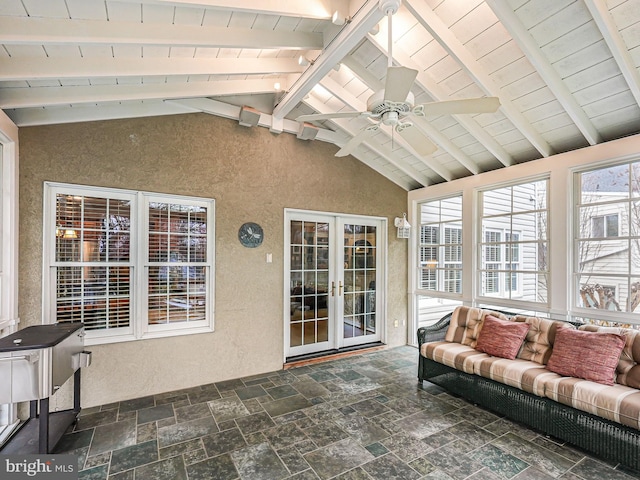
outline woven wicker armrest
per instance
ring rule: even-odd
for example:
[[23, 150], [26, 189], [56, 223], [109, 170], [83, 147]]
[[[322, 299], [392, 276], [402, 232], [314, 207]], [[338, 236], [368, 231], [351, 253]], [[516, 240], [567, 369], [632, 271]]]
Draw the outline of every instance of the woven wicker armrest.
[[448, 313], [434, 324], [428, 326], [420, 327], [417, 331], [418, 342], [420, 347], [424, 343], [443, 340], [449, 325], [451, 319], [452, 313]]

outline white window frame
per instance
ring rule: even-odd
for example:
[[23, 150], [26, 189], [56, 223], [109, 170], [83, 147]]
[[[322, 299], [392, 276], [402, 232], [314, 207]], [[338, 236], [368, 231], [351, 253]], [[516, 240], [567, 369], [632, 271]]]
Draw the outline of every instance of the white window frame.
[[[528, 268], [524, 265], [523, 250], [527, 244], [544, 243], [548, 249], [551, 243], [549, 223], [550, 213], [549, 199], [550, 179], [546, 176], [523, 178], [513, 183], [497, 183], [488, 187], [476, 190], [478, 208], [476, 212], [477, 216], [475, 223], [477, 230], [477, 237], [483, 246], [477, 251], [476, 289], [473, 300], [478, 304], [502, 305], [508, 308], [512, 306], [520, 308], [525, 305], [529, 308], [538, 309], [548, 307], [550, 303], [550, 268], [547, 262], [547, 270], [539, 270]], [[485, 234], [490, 231], [501, 232], [500, 241], [494, 245], [500, 248], [500, 262], [491, 262], [499, 266], [497, 279], [498, 283], [498, 292], [485, 292], [485, 282], [484, 273], [491, 271], [485, 268], [486, 248], [493, 247], [490, 241], [488, 246]], [[531, 214], [537, 212], [546, 212], [546, 236], [544, 240], [525, 240], [525, 231], [514, 225], [514, 218], [522, 214]], [[514, 201], [514, 190], [532, 183], [546, 182], [545, 200], [542, 209], [536, 204], [536, 200], [532, 195], [529, 199], [532, 203], [530, 208], [518, 208]], [[524, 298], [524, 278], [528, 274], [546, 275], [548, 280], [546, 302], [535, 300], [528, 300]], [[512, 189], [511, 203], [508, 209], [495, 212], [484, 212], [485, 193], [508, 188]], [[506, 288], [506, 279], [512, 271], [518, 279], [517, 290], [510, 290]], [[519, 258], [517, 262], [506, 262], [507, 256], [507, 249], [517, 245]], [[519, 239], [514, 241], [508, 234], [518, 235]], [[519, 267], [516, 271], [509, 264], [518, 263]], [[509, 217], [509, 222], [492, 220]]]
[[[633, 312], [626, 311], [632, 288], [640, 276], [637, 272], [637, 266], [633, 265], [632, 257], [637, 254], [639, 238], [630, 226], [637, 217], [636, 213], [631, 213], [633, 207], [640, 199], [637, 192], [638, 183], [635, 179], [640, 168], [640, 159], [635, 155], [630, 158], [615, 162], [604, 162], [585, 168], [577, 168], [573, 170], [573, 204], [574, 216], [573, 229], [571, 233], [574, 244], [572, 259], [572, 296], [570, 310], [573, 317], [579, 319], [593, 319], [596, 311], [598, 320], [614, 322], [639, 324], [640, 307]], [[597, 249], [612, 245], [619, 244], [618, 250], [627, 251], [626, 258], [618, 263], [625, 266], [624, 270], [614, 271], [617, 267], [606, 265], [604, 269], [597, 268], [592, 273], [581, 271], [581, 264], [586, 260], [580, 256], [583, 243], [589, 249]], [[583, 192], [582, 175], [612, 168], [628, 166], [628, 178], [624, 179], [627, 189], [610, 192], [605, 189], [592, 192], [587, 191]], [[588, 307], [584, 305], [582, 287], [596, 284], [605, 287], [610, 285], [615, 287], [613, 299], [619, 306], [620, 311]], [[592, 208], [605, 208], [604, 214], [591, 216], [586, 229], [582, 209], [588, 210]], [[607, 221], [609, 217], [617, 217], [617, 235], [608, 235]], [[604, 218], [603, 236], [595, 236], [593, 221], [597, 218]], [[585, 192], [600, 196], [600, 198], [584, 200]], [[611, 255], [604, 252], [599, 257], [606, 258]], [[586, 259], [592, 262], [600, 260], [595, 257]], [[592, 278], [587, 283], [584, 278]]]
[[143, 194], [142, 211], [143, 223], [146, 234], [140, 244], [143, 251], [139, 253], [139, 258], [143, 259], [143, 273], [142, 284], [146, 292], [148, 284], [148, 269], [154, 264], [148, 259], [149, 245], [148, 225], [149, 221], [149, 203], [187, 203], [192, 206], [198, 206], [207, 208], [207, 261], [203, 266], [207, 267], [205, 283], [208, 287], [208, 296], [211, 300], [206, 303], [206, 320], [198, 321], [191, 321], [186, 324], [177, 323], [161, 324], [150, 324], [148, 320], [148, 295], [141, 296], [142, 302], [140, 314], [144, 316], [146, 321], [140, 324], [141, 330], [139, 334], [142, 338], [169, 336], [182, 333], [187, 329], [192, 333], [199, 333], [213, 331], [213, 284], [214, 238], [213, 230], [214, 224], [214, 201], [194, 198], [145, 193]]
[[[130, 221], [131, 225], [129, 261], [121, 264], [131, 266], [130, 301], [130, 326], [107, 329], [87, 330], [84, 344], [91, 345], [210, 332], [214, 331], [215, 225], [215, 203], [213, 199], [88, 186], [45, 182], [44, 189], [43, 250], [43, 324], [56, 323], [56, 268], [58, 264], [55, 259], [56, 211], [56, 195], [61, 194], [126, 199], [131, 201]], [[149, 264], [149, 206], [150, 202], [159, 203], [169, 203], [202, 206], [207, 208], [207, 261], [201, 264], [207, 268], [206, 283], [207, 301], [205, 319], [200, 321], [180, 322], [161, 324], [150, 324], [148, 316], [148, 283], [147, 279]]]
[[[431, 221], [424, 224], [420, 223], [417, 229], [419, 233], [416, 247], [417, 271], [415, 279], [416, 291], [425, 297], [461, 298], [463, 294], [463, 243], [455, 244], [446, 242], [446, 230], [458, 230], [461, 239], [463, 235], [462, 210], [459, 218], [443, 220], [440, 216], [439, 221]], [[424, 228], [433, 228], [436, 232], [436, 242], [432, 244], [423, 243], [423, 232]], [[460, 260], [447, 260], [446, 255], [449, 248], [460, 248]], [[430, 200], [416, 205], [419, 213], [423, 203], [442, 202], [458, 198], [463, 199], [459, 194], [448, 197]], [[453, 283], [459, 283], [460, 291], [456, 292], [448, 290], [448, 286]], [[435, 258], [427, 259], [427, 255], [422, 255], [426, 250], [435, 252]], [[427, 282], [433, 285], [433, 289], [425, 287], [423, 280], [425, 275], [429, 276]], [[449, 278], [448, 273], [456, 271], [459, 275], [459, 279]], [[418, 219], [422, 214], [418, 213]]]

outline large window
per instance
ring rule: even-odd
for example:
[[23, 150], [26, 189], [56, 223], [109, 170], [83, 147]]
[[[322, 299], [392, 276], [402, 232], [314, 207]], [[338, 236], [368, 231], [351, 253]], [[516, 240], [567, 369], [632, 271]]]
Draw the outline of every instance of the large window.
[[49, 322], [84, 322], [89, 340], [112, 341], [208, 331], [212, 329], [213, 206], [213, 200], [67, 185], [47, 185], [47, 194], [45, 258], [49, 272], [45, 288], [49, 301]]
[[451, 294], [462, 294], [462, 207], [461, 196], [424, 203], [420, 206], [421, 221], [420, 228], [419, 259], [419, 288], [425, 290], [443, 292]]
[[640, 303], [640, 161], [582, 172], [576, 174], [576, 206], [574, 228], [576, 243], [574, 259], [574, 273], [576, 290], [575, 307], [626, 312], [638, 312]]
[[548, 249], [547, 227], [548, 223], [547, 195], [548, 187], [548, 180], [539, 180], [480, 192], [480, 212], [481, 244], [478, 250], [479, 280], [479, 295], [498, 299], [513, 300], [531, 303], [548, 303], [548, 268], [546, 256]]
[[461, 304], [462, 286], [462, 197], [459, 195], [449, 198], [421, 203], [419, 207], [420, 220], [419, 231], [419, 241], [417, 249], [417, 262], [418, 268], [416, 285], [421, 294], [416, 296], [415, 307], [419, 325], [425, 325], [436, 321], [455, 306]]
[[[451, 312], [456, 302], [471, 306], [501, 309], [521, 313], [529, 313], [560, 320], [594, 321], [599, 323], [640, 325], [640, 156], [637, 136], [608, 142], [606, 146], [590, 147], [450, 181], [408, 192], [409, 222], [413, 225], [410, 287], [412, 296], [409, 335], [419, 326]], [[434, 246], [420, 241], [421, 225], [443, 228], [437, 221], [424, 218], [424, 213], [439, 205], [435, 199], [462, 197], [463, 223], [462, 294], [456, 296], [437, 283], [437, 275], [425, 274], [424, 289], [421, 285], [422, 272], [429, 264], [432, 251], [418, 249], [422, 246]]]

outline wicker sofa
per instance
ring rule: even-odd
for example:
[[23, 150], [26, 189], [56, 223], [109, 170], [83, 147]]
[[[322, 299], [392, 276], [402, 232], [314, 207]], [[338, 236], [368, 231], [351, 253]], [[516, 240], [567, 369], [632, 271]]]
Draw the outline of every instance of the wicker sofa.
[[[590, 452], [607, 460], [640, 472], [640, 330], [574, 324], [518, 315], [514, 316], [465, 306], [457, 308], [434, 325], [418, 329], [419, 355], [418, 380], [431, 382], [474, 403]], [[615, 351], [611, 382], [598, 377], [596, 381], [556, 373], [548, 368], [561, 362], [561, 368], [578, 368], [579, 374], [589, 378], [592, 370], [588, 361], [604, 350], [595, 343], [590, 344], [591, 351], [581, 360], [569, 362], [559, 356], [572, 346], [568, 335], [594, 335], [587, 340], [608, 338], [622, 343], [621, 350]], [[494, 328], [515, 327], [513, 323], [528, 324], [518, 330], [526, 330], [514, 358], [505, 358], [487, 353], [487, 338], [500, 348], [501, 339]], [[504, 344], [514, 343], [508, 338]]]

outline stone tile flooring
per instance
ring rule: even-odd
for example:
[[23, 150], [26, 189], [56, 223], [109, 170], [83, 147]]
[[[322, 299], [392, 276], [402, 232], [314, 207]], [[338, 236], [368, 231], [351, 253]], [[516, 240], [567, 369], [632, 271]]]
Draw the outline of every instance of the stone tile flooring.
[[81, 479], [142, 480], [268, 480], [283, 479], [404, 480], [421, 479], [444, 480], [543, 480], [557, 478], [568, 480], [628, 480], [639, 477], [635, 473], [623, 471], [450, 395], [432, 384], [417, 385], [417, 350], [412, 347], [400, 347], [357, 355], [337, 360], [151, 396], [83, 410], [75, 428], [63, 437], [56, 452], [78, 454]]

